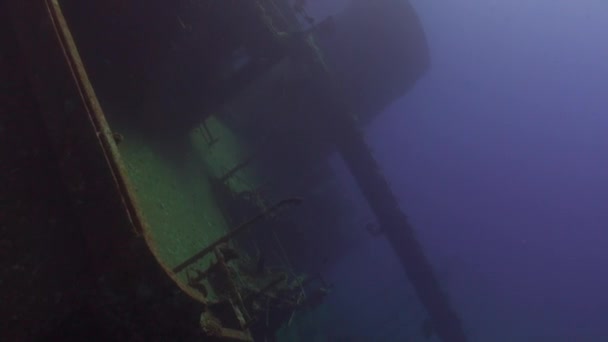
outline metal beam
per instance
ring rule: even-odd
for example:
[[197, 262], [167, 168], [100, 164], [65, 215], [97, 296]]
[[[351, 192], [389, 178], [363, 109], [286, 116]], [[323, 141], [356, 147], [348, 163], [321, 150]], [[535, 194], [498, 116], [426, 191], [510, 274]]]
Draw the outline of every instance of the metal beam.
[[445, 342], [463, 342], [467, 341], [460, 319], [452, 308], [446, 295], [442, 290], [431, 265], [425, 255], [422, 247], [415, 237], [415, 233], [406, 216], [400, 209], [398, 202], [365, 141], [364, 136], [352, 118], [346, 115], [337, 115], [337, 121], [334, 128], [338, 136], [337, 145], [341, 155], [378, 220], [386, 237], [402, 265], [420, 300], [427, 310], [433, 323], [434, 328], [438, 336]]

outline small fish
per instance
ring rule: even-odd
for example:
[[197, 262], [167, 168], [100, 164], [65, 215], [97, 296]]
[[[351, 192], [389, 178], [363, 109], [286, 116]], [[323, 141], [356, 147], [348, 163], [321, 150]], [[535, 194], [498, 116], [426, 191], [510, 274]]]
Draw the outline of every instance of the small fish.
[[265, 264], [266, 260], [265, 259], [265, 255], [262, 253], [260, 253], [260, 255], [258, 258], [256, 265], [256, 273], [260, 274], [265, 272]]
[[303, 16], [304, 19], [310, 24], [314, 23], [314, 18], [310, 17], [306, 11], [305, 6], [306, 8], [307, 0], [296, 0], [294, 3], [293, 8], [295, 12]]
[[420, 330], [423, 337], [428, 340], [429, 339], [434, 335], [435, 331], [434, 326], [430, 318], [428, 316], [421, 324]]
[[328, 17], [318, 24], [318, 31], [324, 34], [329, 35], [335, 33], [336, 29], [335, 22], [333, 16], [328, 16]]
[[296, 12], [300, 12], [304, 11], [304, 9], [307, 3], [307, 0], [296, 0], [294, 3], [293, 7]]

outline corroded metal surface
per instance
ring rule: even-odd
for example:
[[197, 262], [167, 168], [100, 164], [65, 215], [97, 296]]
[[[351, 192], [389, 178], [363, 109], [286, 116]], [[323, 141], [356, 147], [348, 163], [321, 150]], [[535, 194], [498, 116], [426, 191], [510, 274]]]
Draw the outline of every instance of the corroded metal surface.
[[69, 209], [69, 199], [61, 182], [57, 165], [38, 111], [37, 105], [24, 72], [23, 60], [4, 10], [0, 3], [0, 73], [2, 80], [0, 84], [0, 335], [1, 341], [29, 341], [46, 330], [54, 323], [59, 321], [78, 305], [90, 284], [86, 270], [87, 254], [82, 245], [83, 237], [76, 220]]
[[[66, 67], [64, 54], [57, 46], [44, 1], [0, 1], [0, 72], [3, 76], [0, 88], [0, 231], [0, 341], [59, 341], [69, 339], [92, 340], [123, 340], [180, 339], [174, 330], [194, 336], [198, 333], [195, 320], [187, 321], [199, 313], [199, 305], [180, 293], [157, 265], [142, 239], [135, 236], [113, 179], [109, 177], [107, 164], [99, 150], [99, 141], [81, 107], [74, 86], [73, 76]], [[143, 295], [136, 289], [147, 286]], [[166, 316], [176, 320], [167, 323]], [[18, 31], [13, 33], [11, 23]]]
[[48, 10], [53, 22], [58, 41], [61, 45], [78, 91], [86, 114], [96, 132], [103, 155], [127, 213], [137, 233], [142, 233], [145, 224], [141, 210], [137, 207], [137, 203], [133, 189], [129, 182], [115, 142], [115, 137], [108, 124], [92, 86], [89, 80], [75, 43], [57, 0], [47, 2]]
[[[149, 234], [146, 221], [137, 203], [136, 192], [129, 182], [115, 142], [115, 137], [108, 124], [83, 65], [76, 46], [57, 0], [39, 0], [21, 1], [15, 0], [7, 3], [11, 13], [17, 37], [24, 55], [34, 93], [40, 105], [42, 115], [51, 141], [60, 161], [61, 172], [79, 207], [81, 220], [86, 227], [85, 236], [94, 265], [101, 272], [105, 270], [122, 270], [124, 274], [137, 272], [133, 254], [142, 254], [134, 247], [136, 235], [143, 235], [152, 253], [156, 254], [155, 243]], [[156, 258], [159, 264], [184, 292], [192, 294], [191, 289], [176, 279], [169, 267]]]
[[127, 186], [121, 179], [119, 162], [113, 154], [110, 131], [94, 112], [99, 110], [90, 86], [86, 86], [82, 66], [77, 63], [77, 52], [71, 50], [68, 36], [55, 12], [57, 2], [32, 1], [8, 1], [7, 6], [12, 17], [17, 38], [24, 57], [27, 73], [53, 148], [57, 155], [64, 179], [86, 224], [97, 229], [87, 229], [86, 234], [95, 262], [105, 266], [107, 259], [119, 258], [126, 250], [135, 226], [138, 231], [143, 224], [140, 216], [130, 203], [131, 196]]

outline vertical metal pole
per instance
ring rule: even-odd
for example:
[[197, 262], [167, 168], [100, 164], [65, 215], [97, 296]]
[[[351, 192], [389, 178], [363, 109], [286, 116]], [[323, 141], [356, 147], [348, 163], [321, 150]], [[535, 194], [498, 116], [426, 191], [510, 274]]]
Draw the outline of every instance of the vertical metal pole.
[[413, 285], [421, 302], [426, 308], [434, 325], [437, 335], [445, 342], [463, 342], [467, 340], [459, 318], [450, 305], [448, 298], [443, 292], [430, 264], [423, 251], [422, 247], [416, 239], [414, 232], [406, 217], [399, 208], [398, 202], [391, 190], [367, 144], [362, 133], [352, 118], [347, 115], [338, 115], [333, 127], [338, 136], [338, 148], [340, 153], [378, 220], [385, 235], [401, 263], [409, 279]]

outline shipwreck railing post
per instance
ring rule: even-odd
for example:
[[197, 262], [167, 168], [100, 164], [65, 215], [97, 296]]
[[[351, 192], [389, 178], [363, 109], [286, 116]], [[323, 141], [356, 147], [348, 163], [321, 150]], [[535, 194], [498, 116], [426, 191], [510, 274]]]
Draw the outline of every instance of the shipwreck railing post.
[[467, 342], [460, 318], [452, 308], [447, 296], [442, 290], [434, 271], [415, 235], [414, 229], [409, 223], [406, 215], [401, 211], [399, 204], [373, 155], [365, 139], [363, 132], [343, 91], [339, 83], [323, 61], [320, 51], [313, 46], [311, 59], [317, 61], [315, 70], [311, 71], [309, 75], [321, 109], [316, 119], [324, 122], [325, 134], [332, 137], [341, 156], [381, 226], [380, 230], [385, 235], [413, 286], [421, 303], [425, 306], [438, 336], [445, 342]]
[[365, 141], [364, 136], [354, 121], [347, 115], [338, 115], [338, 119], [334, 128], [337, 134], [337, 146], [342, 157], [379, 222], [383, 232], [401, 263], [421, 302], [425, 307], [430, 317], [437, 335], [445, 342], [463, 342], [467, 340], [459, 317], [452, 308], [435, 275], [432, 267], [415, 235], [413, 228], [409, 223], [405, 214], [400, 210], [398, 202]]

